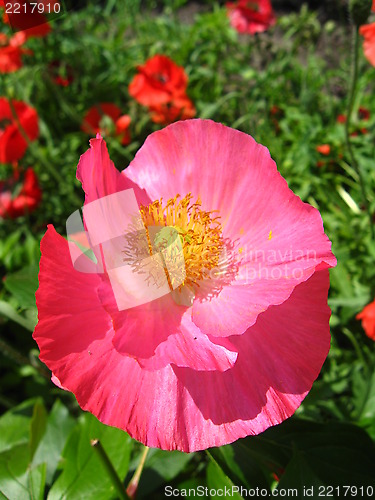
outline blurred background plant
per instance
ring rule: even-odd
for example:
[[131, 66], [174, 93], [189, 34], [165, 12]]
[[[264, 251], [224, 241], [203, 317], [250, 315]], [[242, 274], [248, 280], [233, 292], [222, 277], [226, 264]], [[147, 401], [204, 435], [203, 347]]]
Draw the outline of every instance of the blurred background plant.
[[[123, 482], [127, 485], [140, 459], [141, 447], [121, 431], [101, 425], [95, 418], [80, 411], [73, 397], [51, 384], [49, 371], [41, 364], [31, 334], [36, 322], [35, 291], [38, 285], [39, 242], [49, 222], [64, 234], [66, 218], [83, 204], [83, 195], [75, 175], [78, 158], [87, 148], [89, 138], [97, 131], [104, 133], [112, 159], [119, 169], [125, 168], [151, 132], [178, 118], [209, 118], [245, 132], [267, 147], [289, 185], [301, 198], [319, 209], [339, 265], [331, 271], [330, 293], [332, 348], [318, 380], [295, 416], [282, 425], [220, 449], [188, 455], [150, 450], [138, 491], [138, 498], [163, 498], [166, 483], [183, 489], [203, 485], [214, 488], [235, 484], [250, 488], [302, 488], [303, 484], [366, 487], [374, 483], [375, 397], [374, 306], [357, 316], [375, 297], [375, 251], [358, 176], [345, 143], [349, 86], [351, 40], [346, 1], [322, 2], [272, 1], [274, 18], [261, 33], [239, 34], [232, 25], [224, 2], [110, 0], [101, 2], [67, 2], [67, 13], [51, 23], [49, 33], [14, 34], [5, 22], [0, 37], [0, 266], [2, 277], [0, 288], [0, 445], [0, 491], [4, 498], [116, 498], [115, 487], [90, 445], [90, 439], [99, 438]], [[349, 129], [350, 141], [363, 176], [369, 213], [375, 215], [375, 69], [359, 50], [357, 87]], [[149, 74], [146, 84], [159, 86], [164, 96], [153, 108], [130, 89], [140, 67], [161, 54], [171, 62]]]

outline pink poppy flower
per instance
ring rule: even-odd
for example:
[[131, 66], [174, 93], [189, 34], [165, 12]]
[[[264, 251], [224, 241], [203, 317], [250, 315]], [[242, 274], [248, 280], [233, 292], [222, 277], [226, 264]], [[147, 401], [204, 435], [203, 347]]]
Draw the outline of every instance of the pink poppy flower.
[[128, 168], [120, 173], [109, 159], [105, 142], [100, 136], [90, 141], [91, 148], [80, 159], [77, 174], [86, 194], [85, 208], [112, 194], [133, 188], [145, 230], [158, 229], [157, 237], [172, 227], [178, 232], [183, 250], [186, 273], [183, 284], [172, 292], [150, 302], [119, 311], [107, 274], [85, 274], [74, 269], [69, 250], [69, 243], [50, 226], [42, 240], [38, 299], [39, 321], [33, 336], [40, 348], [40, 359], [52, 370], [54, 383], [74, 393], [81, 408], [91, 412], [102, 422], [125, 430], [134, 438], [151, 447], [189, 452], [226, 444], [245, 436], [259, 433], [291, 416], [307, 394], [319, 373], [330, 347], [328, 294], [329, 282], [328, 268], [336, 264], [319, 212], [293, 194], [280, 174], [267, 149], [245, 134], [209, 120], [179, 121], [150, 135]]
[[270, 0], [239, 0], [236, 2], [226, 4], [231, 25], [240, 33], [246, 33], [253, 34], [266, 31], [270, 27], [275, 24], [276, 18]]

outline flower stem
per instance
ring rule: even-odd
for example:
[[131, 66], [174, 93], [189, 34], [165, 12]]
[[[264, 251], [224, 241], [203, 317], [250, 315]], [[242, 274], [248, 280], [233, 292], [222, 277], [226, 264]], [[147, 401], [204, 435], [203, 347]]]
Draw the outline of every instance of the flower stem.
[[130, 481], [126, 490], [128, 495], [130, 499], [134, 499], [135, 498], [138, 487], [139, 482], [144, 466], [149, 450], [150, 449], [146, 446], [145, 446], [138, 466], [131, 480]]
[[91, 445], [96, 451], [111, 481], [117, 492], [118, 496], [121, 500], [128, 500], [129, 498], [125, 489], [124, 485], [120, 479], [113, 465], [104, 449], [102, 445], [98, 439], [91, 440]]
[[348, 328], [344, 327], [342, 329], [342, 333], [348, 338], [354, 348], [355, 351], [359, 360], [361, 360], [362, 366], [363, 366], [367, 376], [371, 376], [367, 362], [360, 346], [357, 340], [353, 334]]
[[0, 339], [0, 350], [3, 356], [7, 357], [7, 358], [21, 366], [30, 366], [36, 370], [39, 374], [48, 380], [50, 380], [50, 373], [41, 366], [37, 366], [31, 363], [30, 360], [9, 344], [2, 339]]
[[349, 131], [350, 127], [353, 109], [358, 76], [359, 48], [359, 33], [358, 26], [354, 26], [353, 29], [351, 72], [350, 88], [347, 111], [347, 118], [345, 126], [345, 133], [346, 143], [351, 163], [357, 174], [359, 179], [360, 188], [364, 207], [367, 212], [369, 219], [371, 235], [374, 240], [375, 236], [371, 213], [369, 207], [365, 185], [360, 166], [356, 160], [351, 144]]

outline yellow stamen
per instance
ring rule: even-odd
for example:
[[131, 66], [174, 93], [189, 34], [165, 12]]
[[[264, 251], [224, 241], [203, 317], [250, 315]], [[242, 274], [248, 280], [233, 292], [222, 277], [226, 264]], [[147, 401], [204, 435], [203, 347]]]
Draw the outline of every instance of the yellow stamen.
[[[192, 287], [199, 286], [201, 280], [210, 278], [210, 271], [218, 265], [221, 251], [223, 250], [224, 244], [221, 225], [219, 221], [220, 217], [214, 215], [215, 211], [207, 212], [201, 209], [201, 202], [199, 197], [195, 203], [191, 203], [192, 197], [190, 192], [183, 198], [178, 194], [163, 206], [162, 199], [155, 201], [147, 206], [141, 205], [140, 210], [141, 216], [146, 229], [153, 227], [170, 227], [177, 231], [181, 241], [182, 248], [185, 265], [186, 276], [183, 284]], [[168, 241], [167, 233], [160, 231], [159, 241], [163, 240], [167, 245]]]

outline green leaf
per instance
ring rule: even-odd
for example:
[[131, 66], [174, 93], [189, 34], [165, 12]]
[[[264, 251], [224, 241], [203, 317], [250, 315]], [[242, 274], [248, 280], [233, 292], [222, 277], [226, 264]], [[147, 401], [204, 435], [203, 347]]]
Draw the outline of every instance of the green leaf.
[[29, 447], [27, 443], [14, 446], [13, 448], [1, 453], [0, 454], [0, 490], [7, 498], [21, 500], [28, 499], [28, 486], [27, 469], [29, 462]]
[[30, 494], [30, 498], [34, 499], [43, 500], [44, 498], [44, 492], [46, 480], [46, 464], [42, 463], [37, 466], [30, 469], [29, 472], [28, 482]]
[[31, 498], [43, 500], [46, 477], [46, 465], [30, 466], [30, 460], [44, 432], [45, 427], [46, 413], [43, 404], [39, 401], [30, 400], [14, 408], [3, 415], [0, 419], [0, 492], [8, 498], [27, 499]]
[[148, 458], [146, 462], [145, 469], [151, 469], [156, 472], [166, 481], [170, 481], [176, 477], [185, 467], [189, 461], [193, 458], [194, 454], [188, 454], [177, 451], [170, 452], [161, 450], [153, 449], [155, 450], [150, 450]]
[[[209, 490], [213, 489], [216, 493], [220, 492], [220, 497], [228, 497], [236, 499], [240, 499], [244, 498], [239, 494], [240, 488], [238, 485], [234, 485], [230, 478], [227, 476], [209, 452], [207, 452], [210, 459], [206, 472], [207, 486]], [[216, 495], [214, 496], [211, 495], [211, 498], [215, 498]]]
[[115, 498], [116, 492], [102, 464], [89, 442], [93, 439], [99, 439], [116, 470], [122, 480], [127, 473], [132, 443], [130, 437], [124, 432], [118, 429], [101, 424], [92, 414], [85, 414], [80, 418], [79, 423], [73, 430], [63, 451], [62, 472], [50, 490], [47, 500], [52, 500], [64, 498], [105, 500]]
[[[373, 372], [370, 378], [365, 378], [361, 378], [362, 385], [358, 389], [359, 395], [354, 392], [355, 400], [355, 404], [358, 405], [359, 413], [359, 417], [366, 419], [375, 419], [375, 372]], [[360, 375], [357, 371], [355, 376], [360, 377]], [[359, 382], [357, 379], [357, 385]], [[354, 383], [354, 376], [353, 381]]]
[[219, 448], [214, 448], [210, 449], [210, 454], [228, 477], [237, 485], [241, 485], [246, 488], [257, 487], [257, 486], [268, 490], [269, 486], [264, 473], [257, 460], [254, 459], [250, 454], [247, 447], [242, 444], [241, 440], [234, 444], [223, 446]]
[[0, 452], [5, 452], [15, 446], [28, 444], [30, 431], [30, 420], [32, 415], [35, 402], [33, 399], [25, 402], [9, 411], [0, 417]]
[[[318, 493], [319, 492], [318, 488], [324, 484], [316, 475], [309, 465], [305, 458], [304, 454], [296, 450], [294, 451], [292, 459], [287, 466], [278, 485], [277, 490], [282, 491], [280, 490], [294, 489], [296, 490], [295, 498], [305, 497], [304, 493], [309, 489], [308, 493], [312, 492], [312, 496], [309, 495], [308, 498], [317, 499], [319, 498]], [[288, 491], [289, 496], [292, 496], [292, 492]]]
[[39, 267], [36, 263], [15, 273], [6, 276], [4, 283], [5, 288], [15, 297], [22, 308], [35, 307], [35, 293], [38, 287], [38, 275]]
[[47, 418], [47, 413], [43, 404], [39, 401], [37, 401], [34, 407], [33, 414], [31, 422], [30, 437], [30, 459], [32, 459], [38, 446], [41, 439], [44, 434], [46, 428]]
[[375, 446], [367, 434], [361, 429], [354, 425], [339, 423], [320, 424], [292, 418], [280, 425], [269, 429], [259, 436], [246, 438], [242, 441], [248, 448], [250, 454], [257, 457], [266, 466], [271, 466], [277, 462], [280, 468], [286, 469], [297, 452], [302, 453], [306, 462], [316, 476], [315, 480], [331, 486], [346, 485], [355, 485], [360, 486], [373, 485], [373, 481], [375, 466]]
[[38, 465], [44, 462], [47, 464], [46, 475], [46, 480], [47, 484], [51, 484], [53, 476], [56, 470], [60, 457], [69, 435], [75, 424], [66, 407], [57, 399], [48, 417], [47, 422], [46, 429], [33, 458], [33, 465]]
[[[196, 455], [193, 453], [188, 454], [177, 451], [170, 452], [156, 449], [150, 449], [148, 455], [138, 488], [137, 496], [140, 498], [147, 498], [163, 484], [169, 483], [181, 473], [183, 472], [190, 461]], [[139, 456], [132, 464], [135, 468], [139, 462]]]
[[17, 323], [29, 331], [33, 332], [35, 327], [35, 323], [30, 320], [25, 318], [19, 314], [17, 312], [11, 305], [4, 301], [0, 300], [0, 315], [1, 315]]
[[18, 245], [22, 232], [21, 230], [16, 230], [5, 239], [5, 241], [0, 241], [0, 260], [3, 260], [5, 263], [7, 265], [11, 259], [12, 255], [12, 249]]
[[9, 499], [26, 500], [34, 499], [43, 500], [44, 496], [45, 480], [45, 465], [43, 464], [35, 468], [29, 468], [29, 456], [30, 450], [28, 444], [21, 444], [15, 446], [11, 449], [0, 454], [0, 492]]

